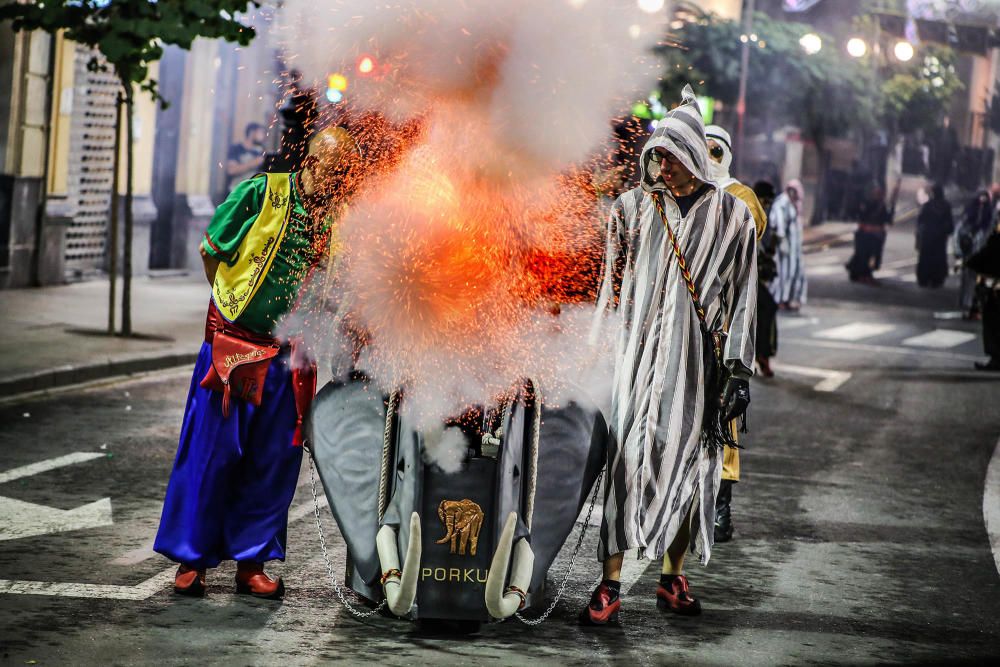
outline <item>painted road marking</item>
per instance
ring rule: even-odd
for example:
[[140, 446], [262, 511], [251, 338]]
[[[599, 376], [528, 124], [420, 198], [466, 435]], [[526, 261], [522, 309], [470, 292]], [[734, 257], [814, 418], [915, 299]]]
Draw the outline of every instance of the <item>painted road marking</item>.
[[[13, 580], [0, 579], [0, 594], [39, 595], [78, 598], [109, 599], [141, 601], [147, 599], [173, 583], [176, 566], [172, 566], [134, 586]], [[311, 499], [293, 509], [289, 514], [289, 523], [314, 513], [314, 505]], [[321, 509], [327, 506], [326, 496], [319, 496], [319, 502]], [[129, 553], [139, 553], [141, 548]]]
[[951, 361], [960, 361], [967, 362], [980, 361], [982, 357], [958, 353], [938, 351], [930, 349], [923, 349], [896, 347], [880, 345], [835, 341], [820, 340], [813, 338], [786, 337], [781, 339], [783, 343], [796, 344], [814, 348], [818, 347], [830, 349], [849, 350], [859, 352], [869, 352], [875, 354], [919, 355], [923, 358], [933, 358]]
[[75, 452], [70, 454], [16, 468], [0, 473], [0, 484], [35, 475], [62, 467], [88, 461], [106, 456], [104, 453], [84, 452]]
[[19, 539], [41, 535], [107, 526], [113, 524], [110, 498], [106, 498], [69, 510], [59, 509], [0, 496], [0, 541]]
[[934, 348], [943, 349], [955, 347], [976, 339], [976, 334], [963, 331], [950, 330], [946, 329], [936, 329], [930, 332], [903, 340], [902, 344], [908, 346]]
[[988, 466], [983, 497], [983, 510], [985, 526], [997, 569], [1000, 574], [1000, 441], [998, 441]]
[[772, 368], [777, 371], [806, 376], [822, 378], [820, 382], [813, 387], [814, 390], [820, 392], [833, 392], [837, 390], [852, 377], [852, 373], [844, 371], [811, 367], [807, 367], [788, 364], [776, 361], [771, 361]]
[[881, 335], [889, 332], [895, 329], [895, 325], [880, 323], [855, 322], [814, 333], [813, 335], [817, 337], [833, 340], [848, 341], [856, 341]]
[[820, 277], [841, 274], [846, 275], [846, 270], [843, 266], [830, 264], [830, 265], [825, 264], [818, 266], [811, 266], [807, 265], [805, 270], [808, 275], [814, 277]]
[[811, 325], [815, 325], [819, 324], [819, 319], [815, 317], [793, 317], [792, 316], [779, 318], [779, 330], [784, 331], [791, 330]]
[[[76, 508], [65, 510], [0, 496], [0, 541], [25, 538], [53, 533], [100, 527], [113, 524], [110, 498], [104, 498]], [[76, 452], [71, 454], [12, 469], [0, 474], [0, 483], [13, 481], [70, 465], [104, 457], [101, 453]]]
[[172, 583], [176, 569], [173, 566], [134, 586], [31, 581], [5, 580], [0, 578], [0, 594], [39, 595], [78, 598], [91, 598], [142, 601], [147, 599]]

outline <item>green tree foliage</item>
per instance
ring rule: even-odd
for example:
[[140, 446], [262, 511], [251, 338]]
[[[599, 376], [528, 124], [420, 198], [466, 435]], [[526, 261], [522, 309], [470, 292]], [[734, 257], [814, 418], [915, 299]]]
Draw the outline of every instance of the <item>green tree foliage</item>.
[[[800, 37], [815, 30], [806, 24], [774, 20], [763, 14], [755, 14], [753, 31], [757, 40], [749, 42], [751, 49], [748, 77], [747, 117], [765, 120], [769, 128], [788, 123], [799, 126], [807, 136], [821, 145], [826, 138], [843, 134], [852, 129], [866, 129], [875, 125], [878, 105], [871, 92], [873, 73], [857, 62], [847, 59], [831, 46], [835, 42], [828, 35], [819, 34], [824, 46], [817, 54], [807, 55], [800, 44]], [[661, 48], [669, 72], [662, 83], [666, 90], [676, 90], [686, 82], [731, 106], [736, 104], [738, 96], [743, 27], [737, 22], [703, 12], [696, 21], [686, 24], [677, 34], [678, 45]]]
[[[122, 313], [122, 335], [132, 335], [130, 306], [133, 174], [132, 120], [134, 108], [134, 85], [146, 91], [165, 108], [167, 102], [158, 93], [156, 81], [149, 77], [149, 66], [161, 58], [166, 44], [188, 49], [196, 38], [222, 39], [246, 46], [255, 36], [255, 30], [239, 22], [235, 14], [260, 5], [256, 0], [42, 0], [35, 2], [12, 2], [0, 5], [0, 20], [11, 20], [15, 30], [42, 30], [52, 34], [62, 31], [66, 38], [97, 51], [87, 66], [93, 71], [112, 71], [122, 84], [119, 105], [124, 105], [127, 146]], [[111, 303], [114, 298], [117, 191], [116, 187], [112, 196], [111, 231]], [[109, 313], [109, 334], [114, 330], [114, 315]], [[118, 113], [117, 135], [121, 136], [122, 114]], [[119, 170], [116, 153], [115, 174]]]
[[140, 85], [163, 103], [156, 91], [156, 82], [148, 78], [150, 64], [161, 59], [165, 45], [175, 45], [188, 50], [196, 37], [219, 38], [245, 45], [254, 38], [255, 30], [236, 21], [235, 14], [260, 4], [255, 0], [65, 0], [61, 2], [44, 0], [39, 2], [26, 3], [14, 2], [0, 6], [0, 20], [12, 20], [14, 30], [43, 30], [50, 33], [64, 31], [67, 38], [100, 51], [103, 60], [96, 57], [89, 63], [93, 70], [111, 68], [124, 85], [126, 95], [130, 94], [132, 84]]
[[931, 131], [938, 125], [948, 109], [955, 94], [966, 87], [955, 72], [955, 54], [950, 48], [927, 44], [909, 64], [892, 66], [886, 73], [886, 79], [882, 86], [882, 112], [885, 119], [896, 132], [908, 133], [917, 130]]

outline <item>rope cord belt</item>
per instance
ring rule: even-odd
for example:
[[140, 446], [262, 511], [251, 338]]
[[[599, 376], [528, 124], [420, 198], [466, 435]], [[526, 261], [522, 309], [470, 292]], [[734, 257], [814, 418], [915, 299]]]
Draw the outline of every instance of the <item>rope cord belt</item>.
[[[706, 317], [699, 294], [693, 280], [684, 255], [677, 239], [669, 223], [660, 198], [654, 194], [650, 194], [660, 216], [666, 232], [683, 279], [690, 294], [703, 331], [707, 332], [709, 330]], [[721, 350], [718, 337], [713, 335], [712, 339], [716, 354], [721, 355]]]

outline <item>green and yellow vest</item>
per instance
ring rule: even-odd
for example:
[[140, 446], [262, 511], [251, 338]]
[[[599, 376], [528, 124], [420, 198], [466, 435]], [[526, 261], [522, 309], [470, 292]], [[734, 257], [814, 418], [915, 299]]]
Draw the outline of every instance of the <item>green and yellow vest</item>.
[[[253, 219], [238, 245], [228, 258], [222, 258], [213, 285], [213, 300], [224, 318], [257, 333], [270, 335], [279, 321], [295, 304], [301, 284], [328, 244], [329, 220], [317, 230], [303, 207], [295, 182], [295, 173], [257, 175], [251, 182], [254, 190], [249, 194], [262, 200], [259, 211]], [[213, 247], [210, 233], [227, 225], [248, 227], [233, 212], [233, 220], [213, 219], [206, 237], [209, 248]]]

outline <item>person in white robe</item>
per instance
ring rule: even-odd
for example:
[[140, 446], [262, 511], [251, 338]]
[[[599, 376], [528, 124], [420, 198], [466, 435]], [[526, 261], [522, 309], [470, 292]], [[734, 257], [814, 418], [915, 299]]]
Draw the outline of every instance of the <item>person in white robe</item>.
[[[682, 104], [667, 115], [645, 145], [640, 158], [641, 185], [618, 197], [608, 223], [604, 273], [594, 330], [595, 341], [610, 327], [614, 368], [603, 516], [598, 556], [603, 563], [604, 578], [580, 616], [581, 623], [599, 625], [615, 622], [621, 606], [619, 581], [625, 551], [636, 550], [640, 558], [664, 558], [664, 571], [656, 594], [659, 609], [682, 614], [699, 614], [701, 604], [691, 593], [682, 565], [689, 549], [707, 565], [712, 548], [715, 505], [722, 470], [724, 425], [744, 412], [749, 402], [749, 384], [754, 358], [756, 279], [756, 230], [748, 206], [710, 181], [706, 138], [701, 114], [691, 88], [686, 86]], [[719, 360], [731, 373], [725, 384], [706, 396], [706, 380], [712, 359], [712, 332], [721, 332], [727, 323], [730, 328], [719, 349]]]
[[769, 222], [778, 242], [776, 257], [778, 273], [771, 285], [771, 292], [780, 309], [798, 311], [805, 303], [807, 295], [807, 284], [803, 260], [803, 223], [801, 213], [803, 197], [803, 189], [800, 181], [793, 179], [787, 185], [784, 192], [775, 199], [770, 212]]

